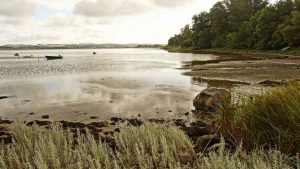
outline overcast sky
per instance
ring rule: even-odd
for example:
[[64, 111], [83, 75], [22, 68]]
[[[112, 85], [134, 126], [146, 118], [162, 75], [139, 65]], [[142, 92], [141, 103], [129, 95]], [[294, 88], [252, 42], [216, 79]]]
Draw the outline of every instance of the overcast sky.
[[193, 15], [202, 11], [208, 11], [217, 0], [0, 0], [0, 44], [16, 44], [63, 43], [160, 43], [162, 44], [167, 43], [168, 38], [179, 31], [181, 27], [190, 22]]

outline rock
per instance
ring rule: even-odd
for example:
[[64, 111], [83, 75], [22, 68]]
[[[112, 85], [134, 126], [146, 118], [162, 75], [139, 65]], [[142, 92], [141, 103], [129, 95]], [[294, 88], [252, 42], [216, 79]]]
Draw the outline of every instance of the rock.
[[189, 116], [189, 113], [191, 112], [187, 112], [183, 114], [186, 116]]
[[100, 128], [105, 127], [106, 127], [110, 124], [106, 121], [103, 121], [99, 122], [93, 122], [88, 125], [88, 126], [92, 126]]
[[120, 132], [120, 129], [119, 128], [115, 128], [114, 131], [116, 132]]
[[198, 153], [203, 153], [212, 146], [220, 142], [220, 139], [215, 135], [206, 135], [199, 137], [197, 140], [195, 150]]
[[63, 128], [85, 128], [88, 126], [86, 124], [78, 122], [70, 122], [62, 120], [63, 121], [59, 121], [63, 126]]
[[114, 151], [116, 151], [118, 147], [117, 146], [116, 142], [114, 138], [110, 136], [104, 136], [106, 137], [102, 137], [101, 140], [101, 141], [105, 143]]
[[33, 121], [31, 121], [26, 124], [26, 125], [31, 126], [34, 124], [38, 125], [39, 126], [45, 126], [53, 124], [49, 121], [45, 121], [35, 120]]
[[193, 104], [196, 109], [197, 112], [211, 113], [215, 113], [221, 109], [221, 108], [226, 107], [229, 105], [230, 105], [231, 99], [231, 94], [228, 90], [220, 88], [209, 88], [199, 92], [201, 93], [197, 95], [193, 101]]
[[199, 127], [208, 127], [208, 124], [205, 123], [201, 121], [193, 121], [195, 122], [191, 122], [190, 125], [196, 127], [194, 126]]
[[6, 144], [11, 143], [12, 143], [12, 134], [11, 134], [9, 129], [8, 127], [4, 125], [0, 125], [0, 143]]
[[259, 85], [273, 87], [279, 86], [287, 84], [285, 81], [280, 81], [270, 80], [267, 80], [259, 82]]
[[135, 126], [141, 126], [143, 123], [144, 122], [138, 119], [134, 118], [135, 119], [129, 119], [127, 120], [130, 125]]
[[0, 124], [10, 124], [14, 122], [10, 120], [4, 120], [0, 119]]
[[173, 121], [176, 126], [181, 127], [186, 127], [185, 122], [183, 119], [174, 119]]
[[111, 117], [111, 119], [110, 120], [114, 122], [124, 121], [122, 120], [124, 119], [117, 117]]
[[34, 115], [35, 113], [34, 112], [30, 112], [29, 115]]
[[96, 116], [91, 116], [90, 119], [98, 119], [98, 117]]
[[166, 122], [165, 121], [164, 119], [149, 119], [149, 122], [158, 124], [162, 124]]
[[12, 143], [12, 135], [3, 135], [1, 136], [0, 137], [0, 142], [4, 144], [7, 144]]
[[42, 119], [49, 119], [49, 115], [44, 115], [43, 114]]
[[10, 96], [0, 96], [0, 100], [3, 99], [7, 99], [12, 97]]
[[24, 103], [28, 103], [32, 101], [30, 100], [23, 100], [20, 102]]
[[184, 127], [183, 129], [187, 134], [189, 137], [196, 137], [196, 136], [198, 137], [209, 134], [209, 132], [208, 128], [204, 127], [192, 126], [188, 127]]

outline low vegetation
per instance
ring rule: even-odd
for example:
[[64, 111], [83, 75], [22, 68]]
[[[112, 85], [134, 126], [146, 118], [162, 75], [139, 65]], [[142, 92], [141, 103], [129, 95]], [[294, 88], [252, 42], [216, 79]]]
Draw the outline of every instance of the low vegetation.
[[276, 149], [286, 154], [294, 155], [300, 152], [300, 83], [295, 83], [291, 85], [282, 87], [278, 87], [264, 94], [251, 96], [249, 98], [243, 99], [234, 106], [225, 108], [222, 111], [220, 120], [221, 130], [224, 136], [231, 140], [233, 144], [237, 145], [243, 142], [246, 149], [251, 150], [254, 148], [260, 147], [266, 149]]
[[140, 127], [124, 127], [119, 134], [116, 135], [117, 149], [113, 150], [104, 143], [96, 141], [91, 134], [87, 134], [83, 135], [79, 133], [75, 136], [63, 130], [59, 127], [55, 126], [48, 130], [42, 129], [36, 126], [28, 127], [22, 123], [16, 123], [13, 127], [13, 133], [15, 137], [15, 141], [11, 144], [7, 145], [1, 145], [0, 157], [0, 168], [5, 169], [25, 169], [29, 168], [46, 169], [51, 168], [60, 169], [83, 168], [81, 169], [118, 168], [185, 168], [205, 168], [209, 169], [216, 168], [239, 168], [251, 168], [269, 168], [276, 169], [289, 168], [289, 158], [278, 151], [271, 151], [255, 150], [248, 154], [242, 151], [241, 146], [233, 153], [226, 152], [224, 140], [220, 145], [218, 151], [211, 152], [205, 155], [195, 153], [192, 143], [189, 139], [182, 131], [175, 127], [164, 125], [150, 124], [146, 124]]

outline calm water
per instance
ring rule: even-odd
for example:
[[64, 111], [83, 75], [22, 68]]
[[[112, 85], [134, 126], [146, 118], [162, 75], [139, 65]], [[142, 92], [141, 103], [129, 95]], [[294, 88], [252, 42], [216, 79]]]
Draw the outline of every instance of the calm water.
[[[192, 84], [192, 78], [182, 75], [183, 70], [175, 69], [181, 67], [184, 61], [217, 59], [214, 55], [183, 54], [175, 53], [169, 53], [163, 50], [157, 49], [99, 49], [95, 50], [85, 49], [83, 50], [37, 50], [15, 51], [0, 51], [0, 96], [12, 96], [12, 98], [0, 100], [0, 116], [5, 118], [18, 119], [31, 119], [40, 118], [40, 115], [49, 114], [51, 119], [56, 120], [67, 119], [65, 120], [87, 121], [92, 116], [97, 116], [101, 119], [106, 119], [112, 116], [124, 116], [128, 117], [140, 115], [145, 118], [156, 117], [168, 117], [181, 116], [192, 108], [192, 100], [197, 93], [205, 87]], [[47, 61], [40, 57], [47, 55], [57, 55], [60, 54], [64, 56], [64, 60]], [[13, 56], [17, 51], [22, 56], [34, 55], [34, 58], [29, 59], [19, 58]], [[91, 54], [94, 51], [98, 53], [95, 55]], [[29, 115], [30, 112], [34, 112], [34, 115]]]

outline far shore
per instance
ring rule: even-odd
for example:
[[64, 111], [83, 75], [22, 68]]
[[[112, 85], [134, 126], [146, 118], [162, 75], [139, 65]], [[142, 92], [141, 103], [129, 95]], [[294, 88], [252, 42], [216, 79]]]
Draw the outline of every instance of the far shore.
[[203, 54], [207, 54], [226, 55], [235, 55], [252, 56], [256, 56], [258, 55], [268, 57], [283, 57], [300, 56], [300, 49], [280, 50], [243, 50], [223, 49], [198, 49], [186, 48], [166, 47], [161, 48], [168, 51], [168, 52], [181, 53], [188, 53]]

